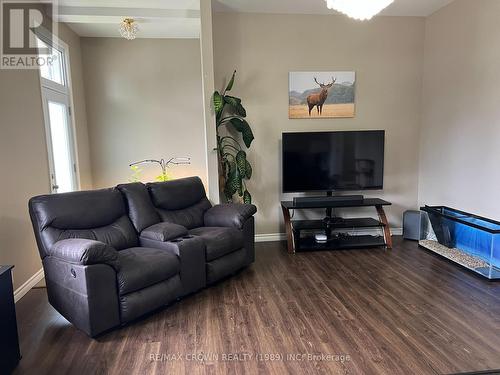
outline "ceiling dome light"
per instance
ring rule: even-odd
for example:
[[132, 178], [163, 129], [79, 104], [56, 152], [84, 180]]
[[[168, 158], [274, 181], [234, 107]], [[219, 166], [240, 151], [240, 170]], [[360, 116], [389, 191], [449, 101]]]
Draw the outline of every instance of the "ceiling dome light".
[[361, 20], [369, 20], [374, 16], [379, 13], [393, 2], [395, 0], [326, 0], [328, 8], [335, 10], [348, 16], [354, 19]]
[[137, 33], [139, 29], [137, 24], [133, 18], [126, 18], [121, 22], [119, 30], [121, 35], [121, 36], [128, 40], [132, 40], [136, 38]]

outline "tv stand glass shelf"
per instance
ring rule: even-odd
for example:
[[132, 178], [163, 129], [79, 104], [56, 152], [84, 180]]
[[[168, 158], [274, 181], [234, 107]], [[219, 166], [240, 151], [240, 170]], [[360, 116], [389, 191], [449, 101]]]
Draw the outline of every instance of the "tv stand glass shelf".
[[[383, 207], [392, 204], [381, 199], [375, 198], [368, 198], [361, 200], [347, 200], [331, 201], [327, 200], [323, 202], [295, 203], [291, 201], [282, 201], [281, 205], [283, 213], [287, 238], [287, 249], [289, 253], [305, 251], [337, 250], [381, 247], [392, 248], [392, 240], [390, 230]], [[379, 220], [371, 218], [346, 218], [332, 217], [331, 212], [333, 208], [347, 208], [361, 207], [375, 207], [378, 214]], [[291, 211], [303, 209], [316, 209], [324, 207], [327, 211], [327, 217], [323, 220], [291, 220]], [[349, 230], [379, 228], [384, 232], [382, 236], [362, 235], [349, 235]], [[319, 230], [327, 235], [327, 242], [317, 242], [314, 236]]]

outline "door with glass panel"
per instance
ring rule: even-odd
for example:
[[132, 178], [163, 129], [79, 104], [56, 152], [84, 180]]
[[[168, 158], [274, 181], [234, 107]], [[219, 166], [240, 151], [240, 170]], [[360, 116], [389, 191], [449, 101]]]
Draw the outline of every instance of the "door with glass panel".
[[77, 190], [76, 165], [75, 161], [70, 113], [70, 108], [67, 95], [62, 94], [49, 89], [44, 89], [44, 107], [49, 161], [51, 185], [51, 189], [53, 193], [57, 193], [68, 192]]
[[[73, 129], [71, 116], [70, 97], [70, 89], [67, 69], [66, 52], [62, 45], [53, 45], [52, 54], [52, 59], [54, 63], [50, 66], [41, 67], [40, 74], [42, 96], [46, 134], [49, 166], [51, 185], [51, 193], [57, 193], [68, 192], [78, 190], [78, 182]], [[39, 43], [42, 47], [45, 43], [39, 39]]]

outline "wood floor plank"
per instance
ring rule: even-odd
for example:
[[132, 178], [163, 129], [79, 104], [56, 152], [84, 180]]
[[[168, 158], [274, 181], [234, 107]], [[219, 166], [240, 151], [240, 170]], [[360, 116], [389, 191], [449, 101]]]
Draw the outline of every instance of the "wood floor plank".
[[260, 243], [256, 245], [256, 263], [232, 277], [122, 328], [92, 339], [74, 328], [47, 303], [46, 289], [32, 289], [16, 306], [23, 359], [14, 374], [331, 374], [443, 374], [500, 368], [500, 283], [486, 281], [418, 247], [416, 243], [395, 238], [393, 250], [378, 249], [288, 254], [284, 243]]

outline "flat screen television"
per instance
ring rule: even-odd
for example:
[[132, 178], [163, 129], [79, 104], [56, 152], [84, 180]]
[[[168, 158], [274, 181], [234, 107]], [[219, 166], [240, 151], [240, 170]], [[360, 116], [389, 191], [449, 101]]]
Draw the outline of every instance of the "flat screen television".
[[334, 191], [353, 191], [383, 188], [385, 131], [336, 131], [334, 132], [318, 132], [282, 133], [282, 174], [283, 192]]

